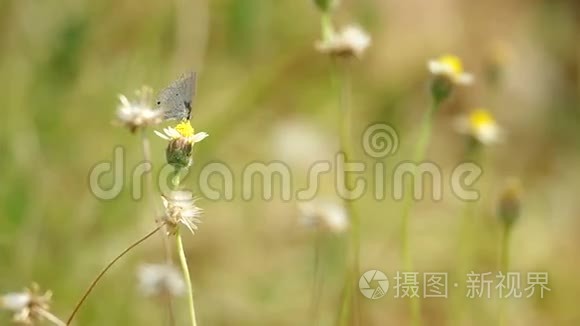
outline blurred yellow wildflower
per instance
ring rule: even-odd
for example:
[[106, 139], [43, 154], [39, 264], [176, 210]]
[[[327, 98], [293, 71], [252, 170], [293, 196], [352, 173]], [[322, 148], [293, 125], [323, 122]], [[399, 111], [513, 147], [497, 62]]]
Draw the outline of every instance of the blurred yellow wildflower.
[[458, 56], [452, 55], [445, 55], [433, 60], [428, 61], [428, 68], [431, 73], [437, 76], [443, 76], [449, 78], [453, 83], [457, 84], [461, 84], [465, 85], [473, 82], [473, 75], [465, 72], [463, 66], [462, 62]]
[[461, 117], [458, 121], [457, 126], [457, 131], [461, 133], [469, 135], [484, 145], [490, 145], [501, 141], [502, 135], [501, 129], [494, 118], [488, 110], [481, 108], [479, 108], [472, 111], [466, 116]]

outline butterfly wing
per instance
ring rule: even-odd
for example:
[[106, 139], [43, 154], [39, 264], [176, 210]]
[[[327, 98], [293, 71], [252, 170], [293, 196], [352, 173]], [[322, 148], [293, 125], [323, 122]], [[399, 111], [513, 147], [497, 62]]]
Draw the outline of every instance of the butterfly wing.
[[183, 75], [178, 79], [171, 83], [168, 87], [161, 91], [156, 101], [158, 108], [164, 111], [164, 116], [166, 120], [174, 119], [178, 120], [191, 119], [192, 104], [195, 91], [196, 81], [196, 74], [192, 72]]

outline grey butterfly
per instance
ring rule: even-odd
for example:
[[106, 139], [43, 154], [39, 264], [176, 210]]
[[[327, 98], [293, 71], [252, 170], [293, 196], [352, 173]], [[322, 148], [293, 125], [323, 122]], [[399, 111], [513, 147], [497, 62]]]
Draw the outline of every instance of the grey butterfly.
[[193, 98], [195, 95], [196, 80], [197, 74], [193, 72], [183, 74], [179, 79], [174, 81], [167, 87], [161, 91], [157, 98], [156, 102], [158, 109], [164, 110], [164, 118], [167, 120], [189, 120], [191, 116]]

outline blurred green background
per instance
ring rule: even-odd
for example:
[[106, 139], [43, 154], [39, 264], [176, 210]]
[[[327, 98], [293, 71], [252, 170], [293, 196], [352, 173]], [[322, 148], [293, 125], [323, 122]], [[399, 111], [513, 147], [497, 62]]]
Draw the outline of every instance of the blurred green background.
[[[186, 70], [195, 69], [200, 73], [192, 123], [198, 131], [207, 131], [211, 136], [196, 146], [194, 170], [186, 184], [196, 190], [195, 174], [206, 162], [223, 161], [237, 173], [234, 201], [198, 200], [205, 213], [198, 234], [185, 237], [200, 325], [308, 325], [312, 282], [313, 234], [299, 225], [296, 202], [283, 202], [278, 194], [272, 201], [240, 199], [240, 170], [253, 161], [281, 160], [291, 165], [296, 189], [306, 184], [308, 167], [317, 159], [331, 158], [337, 150], [339, 121], [336, 94], [330, 75], [331, 61], [313, 49], [320, 36], [320, 16], [311, 1], [209, 0], [146, 1], [0, 0], [0, 14], [0, 292], [17, 291], [34, 281], [54, 292], [53, 313], [65, 318], [90, 281], [108, 260], [154, 226], [150, 201], [131, 200], [130, 168], [142, 160], [139, 138], [112, 124], [120, 93], [129, 95], [145, 83], [158, 91]], [[506, 133], [505, 142], [485, 149], [484, 175], [479, 184], [483, 199], [478, 202], [471, 270], [497, 271], [499, 225], [495, 216], [495, 203], [505, 177], [519, 176], [525, 187], [522, 215], [512, 238], [512, 270], [517, 271], [548, 271], [551, 291], [544, 297], [509, 301], [510, 325], [580, 325], [578, 298], [580, 294], [580, 204], [578, 200], [580, 150], [580, 3], [576, 1], [530, 0], [438, 1], [345, 0], [333, 19], [339, 27], [355, 21], [369, 32], [374, 42], [362, 60], [352, 63], [354, 119], [353, 141], [359, 144], [364, 128], [374, 122], [386, 122], [398, 129], [401, 150], [386, 159], [387, 171], [411, 153], [421, 116], [429, 104], [427, 60], [451, 52], [464, 58], [466, 70], [476, 75], [474, 86], [458, 89], [435, 118], [428, 158], [448, 172], [464, 158], [465, 139], [451, 128], [454, 117], [475, 107], [488, 107]], [[94, 291], [78, 316], [77, 325], [162, 325], [167, 317], [162, 304], [139, 295], [135, 271], [141, 262], [162, 262], [164, 250], [156, 236], [124, 258]], [[416, 270], [456, 272], [462, 204], [446, 188], [443, 201], [424, 200], [414, 205], [411, 237]], [[401, 269], [399, 228], [401, 204], [390, 199], [377, 202], [370, 193], [355, 204], [362, 215], [361, 270], [380, 269], [390, 277]], [[337, 315], [344, 272], [344, 238], [327, 236], [323, 247], [325, 272], [321, 325], [331, 324]], [[126, 186], [118, 198], [106, 201], [97, 199], [88, 188], [89, 172], [96, 163], [112, 160], [113, 147], [120, 145], [126, 149]], [[394, 299], [391, 291], [382, 300], [361, 300], [363, 325], [408, 324], [407, 300]], [[487, 325], [495, 322], [498, 300], [466, 299], [464, 325]], [[423, 299], [423, 317], [427, 325], [448, 325], [452, 299]], [[165, 142], [150, 133], [155, 164], [163, 164]], [[322, 178], [320, 197], [335, 196], [331, 175]], [[185, 297], [176, 301], [179, 326], [187, 323]], [[375, 163], [362, 150], [357, 146], [357, 159]], [[465, 289], [450, 289], [450, 298], [465, 296]], [[0, 324], [7, 324], [11, 314], [2, 312]], [[501, 71], [499, 79], [490, 79], [493, 68]]]

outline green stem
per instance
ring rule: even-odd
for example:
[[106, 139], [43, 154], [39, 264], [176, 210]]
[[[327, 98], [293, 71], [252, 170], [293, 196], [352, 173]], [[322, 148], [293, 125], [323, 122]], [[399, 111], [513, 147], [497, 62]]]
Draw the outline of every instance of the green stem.
[[191, 278], [190, 277], [189, 270], [186, 257], [180, 232], [179, 233], [179, 229], [176, 234], [176, 238], [177, 248], [179, 254], [180, 262], [184, 276], [187, 285], [188, 293], [188, 297], [189, 309], [192, 325], [192, 326], [196, 326], [196, 316], [195, 311], [193, 294]]
[[90, 285], [76, 305], [66, 323], [66, 325], [70, 325], [76, 314], [80, 308], [94, 288], [110, 268], [120, 259], [126, 254], [134, 248], [152, 236], [160, 230], [163, 226], [162, 224], [155, 229], [128, 247], [112, 260], [97, 276]]
[[[471, 266], [474, 247], [474, 229], [476, 221], [476, 210], [477, 206], [475, 202], [467, 201], [464, 206], [461, 218], [461, 223], [459, 231], [458, 252], [457, 277], [464, 278], [473, 266]], [[462, 295], [453, 296], [451, 316], [454, 325], [462, 325], [463, 314], [470, 312], [470, 307], [464, 308], [464, 301]], [[465, 157], [467, 161], [472, 161], [481, 165], [482, 157], [481, 145], [473, 139], [469, 137]]]
[[[509, 269], [510, 242], [511, 234], [511, 226], [505, 226], [503, 230], [502, 235], [500, 253], [500, 260], [499, 264], [501, 272], [506, 276]], [[503, 298], [500, 298], [498, 318], [498, 325], [502, 326], [507, 324], [507, 317], [505, 304]]]
[[323, 42], [325, 42], [330, 41], [333, 36], [334, 32], [333, 26], [332, 25], [331, 14], [326, 12], [321, 15], [321, 20], [322, 38]]
[[177, 190], [179, 187], [181, 180], [181, 170], [176, 168], [171, 179], [171, 182], [174, 190]]
[[[358, 298], [351, 289], [354, 285], [355, 281], [359, 274], [360, 256], [360, 219], [357, 213], [353, 200], [349, 198], [344, 198], [344, 205], [350, 220], [349, 237], [350, 249], [348, 274], [346, 278], [341, 317], [341, 323], [345, 323], [351, 316], [356, 326], [359, 322], [359, 315]], [[340, 138], [340, 144], [341, 150], [344, 154], [346, 162], [352, 161], [354, 157], [354, 153], [351, 141], [352, 137], [352, 122], [351, 97], [352, 91], [348, 61], [337, 67], [339, 63], [335, 62], [334, 69], [341, 68], [338, 80], [339, 84], [340, 114], [341, 119]], [[354, 176], [350, 173], [344, 172], [343, 179], [347, 189], [352, 189], [355, 183]], [[350, 305], [351, 309], [347, 309]]]
[[[413, 191], [409, 185], [403, 205], [401, 228], [401, 234], [402, 238], [401, 251], [403, 262], [404, 271], [412, 272], [414, 268], [411, 256], [410, 241], [410, 213], [414, 202]], [[441, 102], [433, 101], [433, 103], [429, 110], [426, 112], [422, 120], [419, 138], [416, 145], [413, 157], [414, 168], [423, 161], [429, 143], [431, 132], [432, 117], [434, 113], [438, 108]], [[416, 326], [421, 325], [420, 304], [420, 298], [410, 298], [410, 304], [412, 321], [412, 325]], [[416, 172], [411, 175], [415, 176]]]
[[[471, 202], [466, 202], [463, 210], [459, 232], [458, 255], [458, 260], [457, 277], [461, 278], [466, 276], [471, 262], [471, 254], [473, 250], [473, 236], [475, 203]], [[462, 318], [465, 313], [464, 304], [464, 296], [458, 294], [453, 297], [451, 317], [454, 325], [462, 325]]]
[[[154, 185], [152, 171], [149, 171], [146, 175], [146, 194], [153, 203], [155, 214], [155, 219], [158, 226], [162, 224], [162, 222], [157, 220], [163, 213], [158, 202], [153, 200], [154, 190]], [[149, 140], [146, 132], [146, 128], [142, 128], [140, 131], [141, 137], [142, 149], [144, 161], [152, 165], [151, 156], [151, 149]], [[172, 265], [172, 260], [171, 249], [168, 241], [167, 232], [159, 232], [162, 241], [163, 249], [164, 249], [165, 261], [168, 265]], [[175, 325], [175, 320], [173, 310], [172, 297], [167, 295], [165, 301], [166, 301], [169, 318], [169, 325]], [[162, 229], [166, 229], [164, 225]]]
[[323, 281], [323, 274], [321, 268], [320, 260], [321, 242], [321, 231], [317, 228], [315, 232], [314, 247], [313, 277], [313, 286], [311, 314], [311, 319], [312, 325], [318, 325], [318, 312], [320, 304], [320, 299], [322, 295]]

